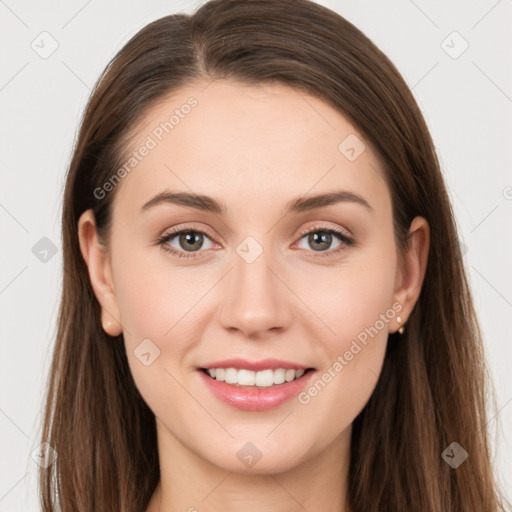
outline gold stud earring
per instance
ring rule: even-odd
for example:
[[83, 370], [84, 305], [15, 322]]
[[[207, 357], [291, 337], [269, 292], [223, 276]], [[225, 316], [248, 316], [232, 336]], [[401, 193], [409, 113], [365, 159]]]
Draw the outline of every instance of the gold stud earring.
[[[400, 334], [402, 335], [404, 333], [405, 327], [406, 326], [402, 325], [398, 328], [399, 335]], [[397, 321], [399, 324], [403, 321], [402, 320], [400, 316], [397, 316]]]

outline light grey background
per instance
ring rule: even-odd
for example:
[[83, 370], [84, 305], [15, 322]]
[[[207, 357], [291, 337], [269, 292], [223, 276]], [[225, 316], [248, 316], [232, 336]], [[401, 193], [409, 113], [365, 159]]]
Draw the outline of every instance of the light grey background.
[[[0, 363], [0, 512], [38, 511], [36, 475], [37, 465], [30, 455], [38, 444], [42, 397], [55, 333], [62, 265], [60, 222], [62, 187], [78, 123], [92, 87], [103, 68], [128, 39], [150, 21], [179, 10], [191, 11], [202, 2], [182, 1], [140, 0], [100, 2], [96, 0], [30, 2], [0, 1], [1, 47], [0, 91], [1, 107], [1, 158], [0, 221], [3, 236], [0, 257], [1, 350]], [[436, 145], [466, 249], [465, 260], [486, 343], [487, 356], [497, 390], [499, 414], [486, 426], [492, 436], [496, 471], [506, 485], [508, 496], [512, 495], [512, 433], [511, 252], [512, 189], [511, 160], [512, 61], [511, 0], [459, 1], [394, 0], [388, 1], [319, 1], [337, 12], [359, 27], [391, 58], [409, 84], [425, 116]], [[57, 253], [42, 262], [31, 249], [45, 236], [57, 247]], [[45, 59], [39, 55], [52, 49], [52, 44], [58, 44], [56, 51]]]

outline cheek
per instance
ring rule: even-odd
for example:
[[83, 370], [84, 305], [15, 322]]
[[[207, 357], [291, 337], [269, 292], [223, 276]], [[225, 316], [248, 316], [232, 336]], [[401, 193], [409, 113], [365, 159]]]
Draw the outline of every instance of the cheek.
[[147, 250], [132, 250], [122, 253], [122, 245], [118, 244], [118, 254], [125, 254], [113, 267], [113, 276], [116, 287], [116, 295], [124, 336], [124, 340], [129, 364], [136, 384], [147, 403], [152, 407], [169, 400], [169, 393], [174, 399], [181, 396], [182, 390], [176, 381], [183, 382], [189, 377], [191, 364], [190, 353], [201, 340], [201, 323], [210, 314], [211, 295], [205, 296], [216, 280], [211, 269], [196, 267], [185, 267], [179, 268], [167, 261], [164, 254], [160, 254], [158, 248], [151, 249], [154, 254], [148, 255]]
[[323, 358], [314, 380], [298, 397], [298, 401], [310, 417], [323, 418], [319, 423], [311, 424], [312, 436], [322, 440], [321, 444], [333, 439], [349, 426], [366, 405], [375, 388], [384, 360], [388, 337], [389, 324], [395, 313], [389, 302], [389, 292], [391, 288], [387, 280], [379, 282], [370, 281], [365, 285], [359, 280], [352, 281], [345, 279], [343, 288], [335, 292], [331, 291], [330, 298], [337, 303], [324, 303], [324, 322], [330, 327], [319, 341], [322, 346]]
[[395, 270], [394, 259], [391, 252], [387, 257], [371, 257], [360, 258], [356, 264], [346, 264], [316, 272], [303, 272], [301, 282], [297, 282], [295, 289], [299, 295], [317, 317], [316, 327], [322, 325], [322, 344], [331, 357], [350, 349], [351, 341], [358, 338], [364, 341], [364, 333], [376, 326], [377, 330], [382, 332], [382, 338], [386, 340], [390, 322], [394, 317], [395, 311], [392, 307], [395, 279]]
[[[313, 278], [308, 278], [301, 292], [313, 311], [318, 314], [323, 325], [321, 338], [310, 325], [310, 333], [321, 345], [324, 356], [316, 384], [306, 392], [302, 403], [315, 402], [315, 406], [321, 409], [325, 407], [325, 414], [336, 416], [338, 421], [352, 420], [362, 409], [374, 390], [384, 359], [390, 325], [397, 313], [393, 307], [393, 298], [395, 275], [395, 261], [391, 251], [387, 258], [377, 257], [361, 258], [357, 265], [344, 266], [324, 277], [322, 287], [312, 287]], [[340, 405], [329, 412], [333, 403]], [[314, 397], [322, 395], [320, 399]]]
[[172, 398], [173, 403], [182, 404], [187, 403], [187, 396], [177, 382], [183, 382], [186, 371], [184, 361], [194, 339], [192, 332], [185, 332], [197, 308], [199, 299], [204, 293], [187, 272], [166, 271], [160, 262], [156, 265], [145, 258], [143, 252], [130, 251], [113, 268], [113, 276], [116, 287], [116, 295], [123, 332], [128, 362], [135, 384], [148, 406], [155, 412], [161, 412]]
[[[174, 332], [181, 328], [188, 312], [192, 311], [204, 292], [197, 272], [188, 268], [178, 269], [165, 261], [164, 255], [159, 254], [160, 249], [156, 248], [141, 250], [133, 250], [119, 261], [113, 272], [113, 276], [116, 287], [116, 296], [123, 327], [131, 338], [144, 337], [162, 340], [173, 336]], [[155, 253], [148, 256], [148, 251]], [[122, 245], [118, 251], [122, 252]]]

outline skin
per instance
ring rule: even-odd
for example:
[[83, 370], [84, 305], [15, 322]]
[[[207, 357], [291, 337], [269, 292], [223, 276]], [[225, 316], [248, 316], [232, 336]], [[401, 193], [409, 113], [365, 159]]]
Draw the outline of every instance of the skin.
[[[113, 225], [108, 247], [99, 243], [91, 210], [81, 216], [78, 227], [82, 254], [88, 266], [91, 283], [102, 308], [104, 330], [113, 336], [123, 332], [130, 368], [137, 387], [156, 417], [161, 480], [146, 511], [293, 511], [348, 510], [345, 501], [352, 422], [370, 398], [382, 368], [388, 335], [400, 328], [395, 315], [309, 403], [301, 405], [295, 397], [276, 408], [260, 412], [241, 411], [219, 401], [203, 383], [195, 368], [217, 360], [239, 356], [253, 361], [273, 356], [316, 368], [315, 382], [348, 349], [357, 336], [398, 303], [404, 324], [419, 296], [427, 262], [430, 230], [425, 219], [416, 217], [410, 227], [413, 242], [400, 265], [393, 232], [391, 197], [376, 155], [366, 140], [344, 116], [319, 99], [281, 84], [251, 86], [220, 80], [208, 84], [199, 82], [175, 92], [150, 111], [138, 128], [131, 149], [139, 147], [156, 126], [194, 95], [199, 104], [118, 184], [113, 206]], [[227, 214], [221, 215], [172, 204], [162, 204], [141, 213], [141, 205], [165, 189], [208, 195], [226, 204]], [[285, 204], [293, 199], [343, 189], [363, 196], [373, 210], [353, 202], [343, 202], [313, 210], [283, 215]], [[166, 244], [195, 258], [181, 258], [168, 254], [154, 240], [174, 227], [199, 229], [208, 233], [196, 252], [180, 242], [179, 235]], [[357, 245], [345, 245], [334, 234], [325, 249], [300, 234], [300, 229], [340, 228], [354, 237]], [[366, 143], [366, 149], [351, 162], [337, 148], [350, 133]], [[160, 349], [160, 355], [147, 367], [134, 354], [134, 349], [147, 337]], [[235, 251], [247, 236], [253, 236], [264, 252], [250, 264]], [[249, 441], [262, 453], [261, 459], [250, 468], [241, 463], [236, 453]]]

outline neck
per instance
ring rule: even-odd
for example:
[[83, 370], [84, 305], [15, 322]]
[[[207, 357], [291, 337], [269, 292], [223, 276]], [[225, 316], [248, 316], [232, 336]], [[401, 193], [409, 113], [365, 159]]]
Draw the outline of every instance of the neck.
[[263, 508], [268, 512], [296, 512], [305, 510], [312, 512], [329, 510], [335, 512], [348, 512], [347, 497], [348, 470], [351, 428], [346, 429], [335, 441], [316, 454], [284, 472], [274, 473], [262, 469], [257, 473], [239, 473], [220, 468], [192, 452], [170, 433], [161, 423], [157, 420], [158, 444], [160, 463], [160, 481], [153, 495], [146, 512], [211, 512], [215, 511], [232, 512], [242, 510], [246, 512], [260, 512]]

